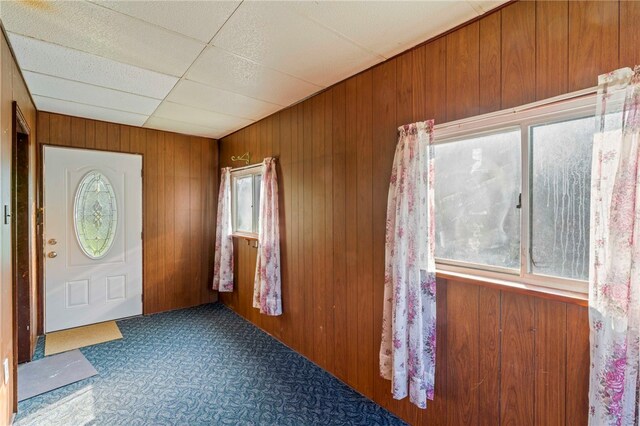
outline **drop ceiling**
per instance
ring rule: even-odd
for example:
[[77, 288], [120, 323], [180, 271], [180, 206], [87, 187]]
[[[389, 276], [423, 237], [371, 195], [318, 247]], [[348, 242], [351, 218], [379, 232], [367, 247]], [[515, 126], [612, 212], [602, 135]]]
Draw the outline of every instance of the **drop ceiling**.
[[473, 1], [300, 1], [280, 2], [258, 1], [24, 1], [2, 2], [0, 16], [37, 108], [41, 110], [188, 134], [219, 138], [307, 97], [333, 84], [496, 7], [505, 0]]

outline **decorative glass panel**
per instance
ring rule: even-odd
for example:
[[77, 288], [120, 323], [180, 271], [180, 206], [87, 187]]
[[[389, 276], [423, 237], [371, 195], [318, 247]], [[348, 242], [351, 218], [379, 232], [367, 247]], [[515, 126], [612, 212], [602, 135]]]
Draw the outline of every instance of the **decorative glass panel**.
[[520, 211], [517, 207], [520, 190], [520, 128], [499, 133], [474, 137], [435, 146], [435, 168], [437, 175], [435, 188], [436, 236], [436, 254], [437, 258], [518, 270], [520, 261]]
[[79, 183], [75, 198], [74, 211], [74, 225], [77, 239], [82, 250], [90, 259], [98, 259], [105, 256], [113, 244], [117, 223], [117, 208], [116, 197], [112, 185], [106, 176], [96, 170], [92, 170], [85, 175]]
[[583, 280], [588, 279], [589, 267], [589, 239], [592, 145], [595, 124], [593, 116], [584, 118], [531, 127], [531, 166], [532, 172], [531, 203], [531, 268], [533, 273]]

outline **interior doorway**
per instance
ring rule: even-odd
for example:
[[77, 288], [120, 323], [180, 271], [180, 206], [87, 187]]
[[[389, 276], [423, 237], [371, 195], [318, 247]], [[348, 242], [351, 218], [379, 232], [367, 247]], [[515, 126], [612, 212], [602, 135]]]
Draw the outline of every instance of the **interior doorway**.
[[[5, 206], [4, 217], [5, 224], [11, 223], [11, 249], [13, 303], [14, 366], [14, 373], [13, 377], [17, 377], [17, 364], [31, 360], [35, 346], [32, 329], [34, 287], [31, 278], [32, 250], [32, 239], [30, 206], [31, 184], [30, 170], [31, 162], [30, 130], [25, 119], [16, 102], [13, 102], [12, 114], [13, 118], [11, 182], [11, 207]], [[14, 380], [14, 395], [17, 395], [17, 380]]]

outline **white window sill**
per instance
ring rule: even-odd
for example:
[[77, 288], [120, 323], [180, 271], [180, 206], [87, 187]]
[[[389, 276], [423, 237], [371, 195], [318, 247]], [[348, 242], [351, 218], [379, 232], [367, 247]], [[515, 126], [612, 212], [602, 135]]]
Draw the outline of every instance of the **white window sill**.
[[258, 235], [253, 233], [249, 233], [235, 232], [236, 233], [232, 233], [232, 238], [245, 239], [249, 241], [258, 241]]

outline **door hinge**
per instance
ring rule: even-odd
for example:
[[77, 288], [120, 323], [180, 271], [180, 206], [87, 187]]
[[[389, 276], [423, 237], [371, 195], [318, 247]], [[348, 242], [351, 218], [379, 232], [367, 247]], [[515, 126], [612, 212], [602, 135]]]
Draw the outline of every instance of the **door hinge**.
[[9, 211], [9, 209], [8, 205], [4, 205], [4, 225], [9, 224], [11, 215]]
[[141, 231], [140, 235], [141, 241], [143, 238], [143, 231]]
[[521, 192], [518, 196], [518, 202], [516, 206], [517, 209], [521, 209], [522, 207], [522, 194]]

